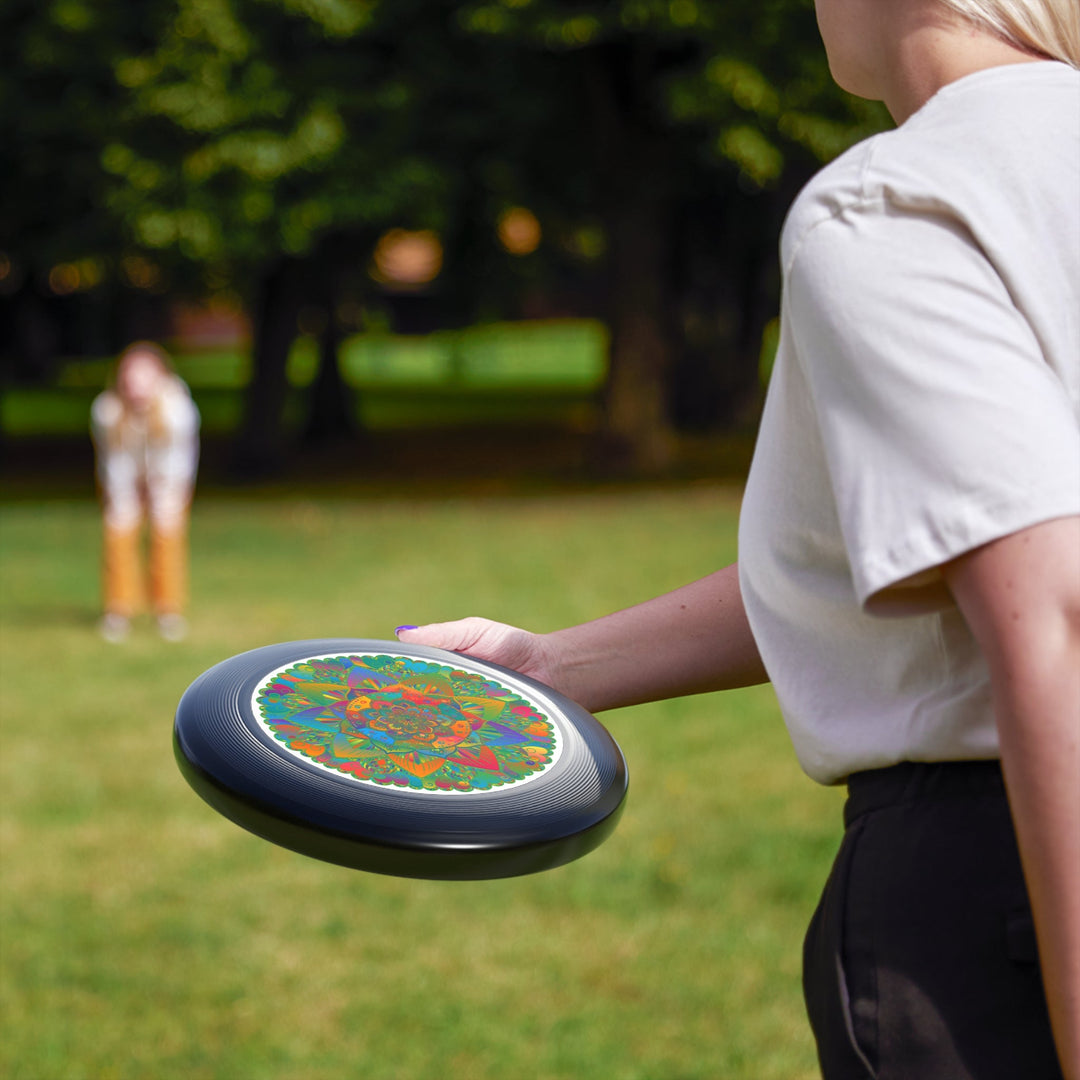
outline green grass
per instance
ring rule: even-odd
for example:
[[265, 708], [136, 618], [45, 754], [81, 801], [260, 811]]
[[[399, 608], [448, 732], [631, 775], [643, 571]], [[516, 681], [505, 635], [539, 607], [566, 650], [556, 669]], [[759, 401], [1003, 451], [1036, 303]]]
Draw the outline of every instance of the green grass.
[[543, 629], [593, 616], [706, 572], [733, 557], [737, 492], [706, 486], [677, 492], [449, 500], [203, 499], [195, 505], [192, 636], [179, 646], [162, 644], [142, 625], [125, 646], [108, 646], [94, 635], [98, 517], [90, 502], [23, 503], [3, 507], [0, 546], [2, 573], [2, 952], [0, 1074], [11, 1080], [341, 1080], [558, 1078], [608, 1080], [805, 1080], [817, 1074], [799, 991], [799, 944], [838, 838], [839, 797], [800, 775], [768, 687], [671, 702], [606, 715], [630, 762], [632, 793], [618, 830], [604, 846], [577, 863], [538, 876], [488, 883], [430, 883], [367, 875], [308, 860], [254, 838], [213, 813], [185, 786], [171, 757], [171, 716], [182, 690], [202, 669], [234, 653], [274, 641], [333, 635], [391, 637], [393, 625], [477, 612]]

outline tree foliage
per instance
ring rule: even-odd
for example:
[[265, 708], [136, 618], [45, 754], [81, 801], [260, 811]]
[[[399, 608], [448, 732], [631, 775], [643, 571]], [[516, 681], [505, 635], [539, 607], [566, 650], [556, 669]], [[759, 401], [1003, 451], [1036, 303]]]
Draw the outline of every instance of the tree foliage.
[[[436, 289], [446, 323], [513, 313], [524, 289], [556, 291], [567, 280], [579, 291], [572, 304], [608, 319], [613, 335], [612, 370], [606, 401], [606, 443], [640, 468], [664, 464], [672, 417], [694, 420], [683, 404], [713, 398], [713, 413], [752, 383], [757, 344], [776, 300], [775, 231], [792, 192], [813, 167], [882, 125], [881, 111], [837, 92], [828, 76], [808, 0], [260, 0], [152, 0], [123, 11], [82, 0], [10, 1], [4, 20], [3, 135], [15, 164], [0, 180], [4, 209], [1, 249], [28, 267], [95, 255], [106, 265], [134, 255], [166, 268], [186, 287], [236, 291], [256, 312], [256, 371], [246, 433], [252, 456], [266, 456], [279, 438], [285, 350], [303, 304], [322, 309], [328, 351], [340, 334], [335, 322], [346, 293], [362, 305], [373, 298], [367, 266], [376, 238], [389, 227], [434, 229], [443, 239], [446, 267]], [[526, 260], [515, 260], [496, 244], [494, 221], [513, 205], [529, 206], [543, 223], [545, 244]]]

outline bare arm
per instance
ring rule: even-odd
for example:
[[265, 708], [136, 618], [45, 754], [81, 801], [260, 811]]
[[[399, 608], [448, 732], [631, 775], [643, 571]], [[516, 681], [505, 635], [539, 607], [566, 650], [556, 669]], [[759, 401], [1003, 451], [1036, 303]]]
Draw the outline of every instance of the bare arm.
[[967, 554], [945, 568], [946, 580], [985, 655], [990, 668], [1003, 767], [1037, 931], [1041, 966], [1054, 1032], [1066, 1080], [1080, 1080], [1080, 517], [1055, 520], [1027, 529]]
[[472, 618], [399, 631], [401, 640], [465, 652], [514, 669], [547, 683], [593, 712], [658, 699], [755, 684], [768, 680], [752, 637], [739, 590], [737, 563], [674, 591], [588, 623], [540, 635], [482, 619]]

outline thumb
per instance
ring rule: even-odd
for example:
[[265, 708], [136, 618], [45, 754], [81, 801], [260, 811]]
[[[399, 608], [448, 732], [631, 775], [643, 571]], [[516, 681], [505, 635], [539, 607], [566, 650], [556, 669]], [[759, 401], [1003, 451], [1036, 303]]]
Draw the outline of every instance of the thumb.
[[397, 639], [405, 643], [423, 645], [453, 651], [466, 651], [479, 640], [487, 621], [475, 617], [447, 622], [426, 624], [422, 626], [400, 625], [395, 631]]
[[544, 647], [542, 637], [520, 628], [478, 617], [470, 617], [450, 622], [434, 623], [419, 627], [401, 626], [396, 631], [399, 640], [408, 644], [423, 645], [466, 654], [512, 669], [551, 684], [553, 671], [549, 656]]

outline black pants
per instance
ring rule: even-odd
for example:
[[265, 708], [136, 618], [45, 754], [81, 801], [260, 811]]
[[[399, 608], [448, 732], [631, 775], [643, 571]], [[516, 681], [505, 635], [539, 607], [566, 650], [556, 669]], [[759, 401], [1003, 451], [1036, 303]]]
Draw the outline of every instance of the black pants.
[[845, 836], [804, 944], [804, 991], [825, 1080], [1060, 1080], [1062, 1074], [1055, 1054], [1041, 981], [1032, 919], [1000, 768], [996, 761], [905, 765], [853, 775], [845, 808]]

